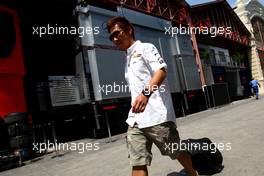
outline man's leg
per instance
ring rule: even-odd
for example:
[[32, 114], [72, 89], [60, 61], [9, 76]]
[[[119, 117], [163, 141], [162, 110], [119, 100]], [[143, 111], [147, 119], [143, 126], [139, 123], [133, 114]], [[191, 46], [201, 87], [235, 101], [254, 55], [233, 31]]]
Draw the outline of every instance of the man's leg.
[[135, 127], [129, 127], [127, 133], [127, 142], [128, 152], [130, 160], [130, 163], [132, 167], [132, 176], [148, 176], [147, 165], [149, 165], [151, 164], [152, 156], [151, 150], [152, 146], [152, 143], [143, 133], [137, 126], [133, 126]]
[[259, 91], [257, 86], [255, 89], [256, 95], [256, 99], [260, 98], [259, 97]]
[[197, 174], [196, 170], [193, 169], [193, 167], [191, 159], [188, 153], [186, 152], [181, 152], [178, 157], [177, 160], [178, 158], [178, 160], [184, 168], [188, 176], [197, 176]]
[[[171, 157], [171, 159], [178, 159], [178, 160], [182, 165], [186, 171], [188, 175], [189, 176], [197, 176], [196, 170], [193, 169], [192, 162], [189, 155], [184, 151], [179, 151], [180, 138], [177, 129], [176, 125], [172, 122], [165, 122], [165, 123], [144, 129], [143, 128], [144, 133], [150, 140], [154, 142], [161, 152], [162, 155], [167, 155]], [[175, 145], [179, 147], [174, 148]]]
[[134, 166], [132, 169], [132, 176], [148, 176], [148, 172], [147, 167], [146, 165], [142, 166]]

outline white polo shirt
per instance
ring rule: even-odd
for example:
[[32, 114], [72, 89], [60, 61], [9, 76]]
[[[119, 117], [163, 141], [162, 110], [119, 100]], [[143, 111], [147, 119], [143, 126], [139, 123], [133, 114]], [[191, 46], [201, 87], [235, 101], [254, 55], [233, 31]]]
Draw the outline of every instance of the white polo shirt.
[[[125, 77], [130, 89], [131, 93], [131, 106], [136, 98], [141, 93], [144, 88], [149, 82], [153, 74], [157, 71], [162, 68], [168, 68], [164, 60], [160, 55], [158, 51], [154, 45], [150, 43], [143, 43], [138, 40], [132, 45], [127, 49], [127, 60], [125, 68]], [[171, 121], [176, 123], [176, 119], [170, 93], [166, 78], [160, 86], [158, 90], [154, 91], [150, 97], [145, 109], [143, 113], [132, 113], [132, 107], [130, 110], [126, 121], [132, 128], [136, 122], [139, 128], [143, 128], [153, 126], [167, 121]]]

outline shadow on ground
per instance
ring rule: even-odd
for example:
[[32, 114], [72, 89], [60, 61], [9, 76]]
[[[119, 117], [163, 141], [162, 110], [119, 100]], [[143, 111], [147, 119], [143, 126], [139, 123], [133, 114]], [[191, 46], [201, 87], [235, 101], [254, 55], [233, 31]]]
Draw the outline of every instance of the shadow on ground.
[[[166, 175], [169, 176], [188, 176], [185, 171], [184, 169], [179, 172], [172, 172]], [[212, 176], [210, 175], [198, 175], [201, 176]]]
[[186, 172], [183, 170], [179, 171], [181, 172], [173, 172], [168, 174], [167, 176], [187, 176]]

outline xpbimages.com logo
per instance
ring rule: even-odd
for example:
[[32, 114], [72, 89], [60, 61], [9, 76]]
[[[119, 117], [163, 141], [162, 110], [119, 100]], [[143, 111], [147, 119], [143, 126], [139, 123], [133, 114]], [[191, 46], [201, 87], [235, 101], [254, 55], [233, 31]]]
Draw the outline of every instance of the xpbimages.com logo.
[[38, 26], [32, 27], [32, 34], [41, 37], [47, 35], [78, 35], [79, 37], [83, 37], [86, 35], [91, 35], [89, 34], [98, 35], [100, 32], [99, 27], [86, 27], [64, 26], [58, 26], [57, 24], [53, 25], [48, 24], [45, 26]]
[[[110, 84], [100, 85], [98, 87], [98, 92], [102, 93], [106, 95], [110, 94], [111, 93], [130, 93], [131, 89], [128, 85], [123, 82], [121, 84], [114, 82], [112, 83], [114, 84]], [[165, 85], [163, 84], [159, 86], [155, 85], [154, 84], [151, 88], [149, 85], [143, 86], [145, 87], [139, 86], [135, 86], [131, 88], [137, 92], [141, 92], [143, 89], [144, 87], [147, 90], [152, 90], [154, 91], [159, 89], [159, 92], [165, 92]]]
[[225, 151], [229, 151], [232, 149], [231, 145], [233, 144], [229, 143], [208, 143], [204, 142], [202, 143], [196, 142], [190, 143], [186, 143], [182, 141], [179, 143], [165, 143], [164, 148], [165, 151], [169, 151], [173, 153], [173, 152], [182, 151], [201, 151], [201, 150], [205, 151], [209, 151], [212, 153], [216, 153], [218, 148], [219, 151], [227, 150]]
[[209, 27], [206, 26], [198, 27], [182, 26], [180, 23], [179, 27], [171, 27], [173, 26], [168, 27], [164, 27], [165, 31], [165, 35], [169, 35], [172, 37], [173, 37], [178, 34], [183, 34], [181, 35], [189, 34], [187, 35], [193, 34], [197, 34], [210, 35], [211, 37], [215, 37], [218, 35], [223, 35], [223, 34], [227, 35], [231, 35], [232, 31], [231, 32], [231, 27], [217, 27], [213, 26]]
[[42, 153], [48, 151], [55, 151], [53, 150], [60, 151], [76, 151], [79, 153], [83, 153], [86, 151], [96, 151], [100, 149], [99, 143], [88, 143], [82, 142], [74, 143], [76, 142], [64, 143], [57, 143], [57, 140], [55, 143], [51, 142], [48, 139], [47, 143], [33, 143], [33, 150]]

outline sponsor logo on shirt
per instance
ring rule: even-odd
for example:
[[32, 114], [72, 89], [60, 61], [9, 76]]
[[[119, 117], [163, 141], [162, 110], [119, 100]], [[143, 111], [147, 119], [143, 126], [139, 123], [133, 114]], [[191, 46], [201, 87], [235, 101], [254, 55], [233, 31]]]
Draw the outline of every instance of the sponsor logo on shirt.
[[142, 54], [136, 53], [136, 50], [132, 55], [132, 59], [139, 59], [140, 58]]

